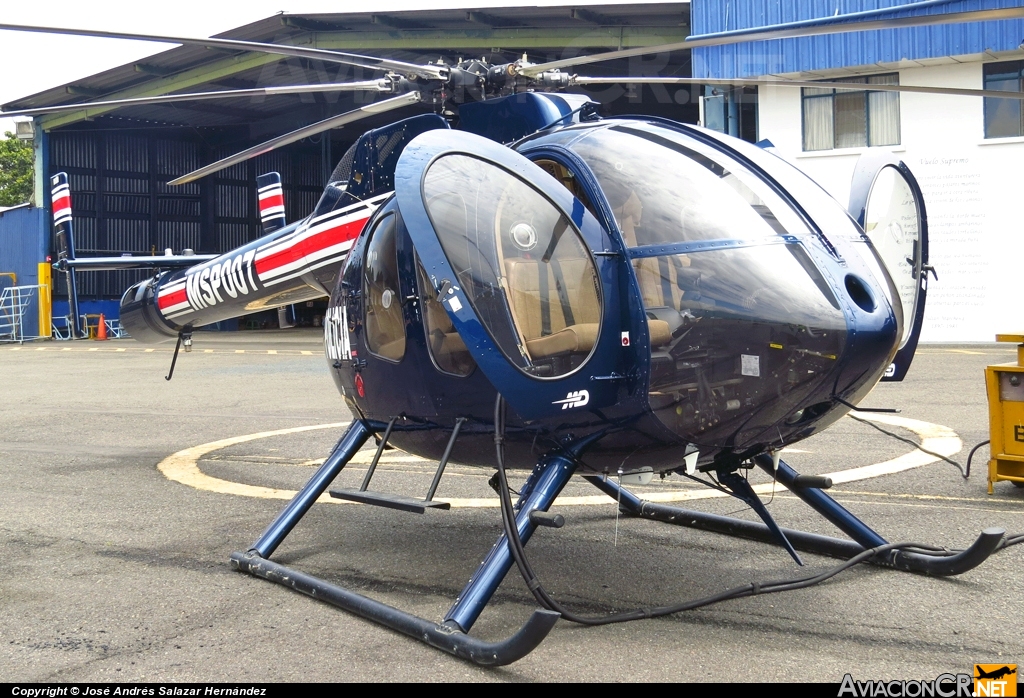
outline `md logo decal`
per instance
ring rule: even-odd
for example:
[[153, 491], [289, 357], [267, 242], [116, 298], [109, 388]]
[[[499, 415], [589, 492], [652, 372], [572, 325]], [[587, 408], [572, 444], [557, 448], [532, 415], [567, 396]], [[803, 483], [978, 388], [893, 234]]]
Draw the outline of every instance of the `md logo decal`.
[[551, 404], [561, 404], [563, 410], [572, 408], [585, 406], [589, 401], [590, 396], [588, 390], [581, 390], [569, 392], [566, 399], [555, 401]]

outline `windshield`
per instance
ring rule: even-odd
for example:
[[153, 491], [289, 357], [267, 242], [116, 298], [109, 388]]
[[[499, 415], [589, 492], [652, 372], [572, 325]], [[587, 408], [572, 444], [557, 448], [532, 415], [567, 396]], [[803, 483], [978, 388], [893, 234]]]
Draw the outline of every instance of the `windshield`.
[[[658, 127], [619, 125], [595, 130], [571, 146], [595, 173], [627, 246], [647, 320], [651, 355], [648, 399], [653, 412], [664, 425], [694, 443], [724, 447], [751, 443], [783, 421], [794, 429], [816, 413], [798, 409], [836, 365], [845, 345], [846, 321], [837, 298], [799, 239], [814, 235], [801, 216], [757, 174], [713, 148]], [[690, 245], [715, 239], [723, 244]]]
[[693, 141], [683, 144], [671, 131], [651, 126], [641, 128], [619, 125], [604, 129], [598, 129], [570, 146], [580, 155], [595, 174], [612, 210], [625, 242], [629, 247], [714, 239], [751, 240], [785, 234], [806, 236], [810, 231], [796, 212], [759, 177], [722, 153]]

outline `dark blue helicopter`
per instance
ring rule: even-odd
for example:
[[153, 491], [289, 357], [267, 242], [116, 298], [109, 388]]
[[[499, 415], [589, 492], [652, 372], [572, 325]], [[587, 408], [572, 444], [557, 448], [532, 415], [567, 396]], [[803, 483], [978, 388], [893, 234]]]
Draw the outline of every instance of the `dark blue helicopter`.
[[[928, 274], [927, 214], [911, 170], [890, 155], [865, 156], [857, 168], [848, 211], [796, 169], [767, 150], [705, 129], [649, 117], [603, 119], [585, 96], [529, 91], [510, 77], [530, 70], [466, 63], [424, 81], [476, 76], [484, 98], [459, 104], [457, 119], [422, 114], [364, 134], [342, 159], [311, 216], [284, 226], [280, 179], [274, 172], [259, 179], [265, 237], [221, 255], [76, 259], [66, 177], [54, 176], [54, 208], [62, 270], [145, 267], [161, 271], [126, 291], [120, 321], [136, 339], [191, 345], [192, 329], [240, 314], [330, 295], [324, 345], [333, 379], [356, 418], [319, 470], [250, 548], [231, 557], [237, 568], [302, 591], [480, 664], [508, 664], [534, 649], [560, 617], [599, 624], [675, 612], [693, 604], [594, 619], [579, 617], [550, 598], [529, 566], [523, 547], [537, 526], [561, 526], [562, 518], [547, 511], [571, 477], [579, 473], [632, 514], [779, 543], [800, 563], [797, 548], [931, 574], [956, 574], [971, 569], [1004, 544], [1002, 530], [987, 530], [965, 552], [940, 553], [891, 545], [825, 494], [829, 479], [800, 475], [778, 458], [781, 449], [820, 431], [855, 407], [879, 380], [902, 380], [913, 358], [923, 318]], [[492, 483], [502, 502], [503, 534], [439, 625], [272, 562], [270, 556], [345, 465], [372, 436], [378, 449], [360, 489], [332, 490], [335, 497], [414, 512], [449, 506], [433, 497], [449, 460], [496, 469]], [[765, 522], [757, 524], [645, 502], [621, 486], [673, 471], [727, 492], [750, 505]], [[514, 563], [542, 606], [512, 639], [490, 644], [466, 634]], [[783, 529], [773, 520], [742, 472], [759, 466], [852, 538], [848, 541]], [[369, 490], [377, 461], [388, 444], [439, 462], [433, 481], [423, 500]], [[562, 73], [532, 71], [535, 87], [563, 87], [573, 81]], [[531, 469], [515, 504], [509, 497], [507, 469]], [[423, 98], [426, 86], [379, 103], [407, 104]], [[752, 587], [713, 600], [759, 593]], [[178, 180], [208, 173], [228, 159]]]

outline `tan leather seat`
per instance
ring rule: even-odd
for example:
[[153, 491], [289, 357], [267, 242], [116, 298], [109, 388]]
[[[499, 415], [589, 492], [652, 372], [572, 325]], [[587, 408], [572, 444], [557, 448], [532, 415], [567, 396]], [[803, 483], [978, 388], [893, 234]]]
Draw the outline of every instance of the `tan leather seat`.
[[[684, 255], [678, 255], [673, 258], [663, 258], [651, 257], [635, 259], [632, 262], [637, 278], [644, 307], [669, 307], [679, 310], [684, 293], [678, 285], [678, 266], [690, 266], [689, 259]], [[642, 206], [635, 193], [631, 193], [629, 198], [623, 206], [613, 211], [622, 232], [624, 241], [628, 247], [638, 247], [637, 231], [642, 215]], [[668, 323], [664, 321], [647, 318], [652, 347], [658, 347], [670, 343], [672, 338]]]
[[476, 366], [464, 341], [455, 328], [449, 316], [442, 305], [431, 292], [432, 286], [421, 264], [417, 261], [419, 283], [425, 294], [421, 297], [424, 323], [430, 352], [438, 368], [445, 372], [462, 376], [469, 375]]
[[[573, 353], [589, 353], [596, 344], [601, 311], [593, 268], [588, 259], [562, 259], [558, 265], [560, 272], [556, 277], [555, 265], [527, 259], [510, 259], [505, 262], [508, 288], [516, 323], [524, 339], [532, 360]], [[563, 308], [562, 294], [568, 300], [570, 318]], [[548, 328], [549, 334], [545, 334], [544, 319], [545, 310], [548, 315]], [[559, 293], [557, 283], [563, 284], [563, 294]], [[542, 285], [542, 273], [546, 275], [546, 283]]]
[[653, 319], [647, 318], [651, 343], [652, 347], [658, 347], [670, 343], [672, 339], [671, 331], [668, 322], [663, 320]]
[[526, 346], [532, 358], [542, 358], [571, 353], [589, 353], [597, 341], [598, 323], [585, 323], [571, 326], [553, 334], [526, 341]]

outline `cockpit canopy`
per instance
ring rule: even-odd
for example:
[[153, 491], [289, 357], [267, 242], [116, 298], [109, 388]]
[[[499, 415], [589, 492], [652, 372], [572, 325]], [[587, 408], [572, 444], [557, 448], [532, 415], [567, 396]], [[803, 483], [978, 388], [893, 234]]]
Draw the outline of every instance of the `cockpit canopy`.
[[[753, 159], [710, 138], [642, 121], [617, 120], [571, 126], [523, 140], [515, 151], [468, 134], [429, 132], [415, 139], [402, 155], [396, 175], [397, 200], [423, 266], [422, 274], [476, 363], [524, 417], [546, 416], [556, 410], [609, 407], [621, 399], [631, 376], [644, 376], [647, 403], [661, 424], [685, 439], [721, 449], [753, 447], [768, 434], [777, 442], [783, 423], [790, 432], [832, 408], [836, 380], [847, 352], [850, 312], [870, 316], [887, 337], [873, 347], [869, 370], [858, 369], [858, 380], [880, 375], [895, 343], [893, 311], [864, 261], [851, 258], [848, 268], [812, 216]], [[859, 226], [844, 214], [831, 217], [828, 236], [864, 241]], [[853, 309], [847, 289], [859, 292]], [[819, 188], [810, 198], [829, 199]]]

